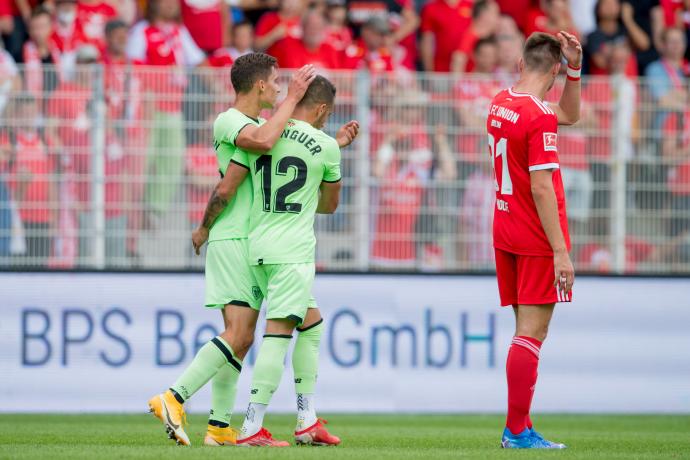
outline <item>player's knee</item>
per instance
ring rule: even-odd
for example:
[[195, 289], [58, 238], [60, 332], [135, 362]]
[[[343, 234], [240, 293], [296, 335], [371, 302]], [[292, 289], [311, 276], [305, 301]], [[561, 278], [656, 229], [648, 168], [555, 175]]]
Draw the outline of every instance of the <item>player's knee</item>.
[[548, 324], [544, 325], [538, 325], [522, 325], [518, 327], [517, 334], [519, 336], [525, 336], [533, 338], [543, 342], [546, 338], [548, 334]]

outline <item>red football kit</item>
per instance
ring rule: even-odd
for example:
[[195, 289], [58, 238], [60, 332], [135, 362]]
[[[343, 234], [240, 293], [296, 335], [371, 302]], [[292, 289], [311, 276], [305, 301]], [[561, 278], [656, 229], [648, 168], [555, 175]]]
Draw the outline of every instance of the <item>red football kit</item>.
[[541, 223], [531, 191], [530, 171], [553, 169], [553, 183], [557, 201], [560, 224], [569, 250], [570, 244], [565, 207], [565, 195], [560, 170], [557, 145], [557, 116], [545, 103], [534, 96], [509, 89], [500, 92], [491, 102], [487, 124], [489, 148], [495, 172], [496, 206], [494, 213], [494, 245], [496, 252], [496, 264], [501, 306], [524, 304], [546, 304], [571, 301], [571, 294], [561, 294], [553, 284], [555, 273], [552, 250]]

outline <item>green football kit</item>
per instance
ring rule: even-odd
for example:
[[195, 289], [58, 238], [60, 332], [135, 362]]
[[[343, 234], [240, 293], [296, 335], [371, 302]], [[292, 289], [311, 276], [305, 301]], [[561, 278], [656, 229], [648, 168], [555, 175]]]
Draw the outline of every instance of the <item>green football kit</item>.
[[249, 220], [249, 260], [262, 295], [268, 299], [267, 319], [294, 319], [299, 326], [304, 319], [307, 309], [315, 305], [311, 293], [315, 272], [315, 246], [314, 221], [319, 198], [319, 189], [322, 182], [337, 182], [341, 179], [340, 162], [340, 150], [336, 140], [303, 121], [291, 119], [269, 154], [256, 156], [238, 149], [231, 160], [249, 167], [252, 179], [253, 199]]
[[[260, 309], [263, 297], [248, 262], [248, 248], [249, 218], [253, 194], [251, 180], [245, 179], [239, 187], [234, 198], [218, 217], [210, 230], [205, 269], [206, 291], [205, 306], [213, 308], [222, 308], [228, 303]], [[214, 146], [216, 151], [220, 174], [224, 175], [235, 154], [240, 151], [235, 142], [241, 130], [248, 125], [260, 126], [266, 120], [250, 118], [232, 107], [217, 117], [213, 127]]]

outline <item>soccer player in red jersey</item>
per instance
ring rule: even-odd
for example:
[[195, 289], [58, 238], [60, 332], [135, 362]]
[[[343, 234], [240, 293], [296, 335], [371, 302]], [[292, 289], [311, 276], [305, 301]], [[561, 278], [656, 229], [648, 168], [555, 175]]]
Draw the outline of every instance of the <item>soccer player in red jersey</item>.
[[[502, 443], [504, 448], [565, 448], [563, 444], [547, 441], [532, 428], [529, 412], [536, 382], [539, 354], [556, 302], [571, 302], [574, 271], [568, 252], [570, 248], [563, 184], [559, 168], [557, 133], [557, 124], [572, 124], [578, 120], [580, 109], [580, 69], [582, 57], [582, 47], [573, 35], [561, 31], [555, 36], [543, 33], [532, 34], [526, 42], [520, 64], [520, 79], [514, 87], [501, 92], [491, 101], [487, 123], [489, 149], [494, 167], [496, 196], [494, 216], [494, 242], [498, 283], [501, 305], [514, 307], [517, 329], [507, 358], [508, 412]], [[568, 61], [568, 79], [558, 105], [551, 106], [543, 101], [547, 92], [552, 88], [560, 69], [562, 56]]]

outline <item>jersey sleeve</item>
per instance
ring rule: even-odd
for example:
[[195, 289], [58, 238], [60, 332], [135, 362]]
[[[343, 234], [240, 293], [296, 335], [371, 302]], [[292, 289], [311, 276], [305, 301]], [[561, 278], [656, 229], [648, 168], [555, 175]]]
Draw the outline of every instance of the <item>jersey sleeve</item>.
[[529, 171], [533, 171], [551, 169], [559, 169], [559, 164], [557, 146], [557, 118], [554, 114], [551, 113], [540, 116], [531, 122], [528, 131], [528, 159]]
[[324, 154], [324, 167], [323, 182], [335, 183], [341, 180], [341, 170], [340, 166], [341, 154], [340, 149], [336, 141], [333, 139]]
[[255, 124], [238, 113], [234, 113], [231, 111], [220, 121], [216, 127], [215, 137], [220, 142], [229, 144], [235, 146], [235, 142], [242, 129], [248, 125]]
[[245, 169], [250, 169], [249, 156], [245, 151], [238, 149], [232, 157], [230, 161], [241, 166], [247, 168]]

